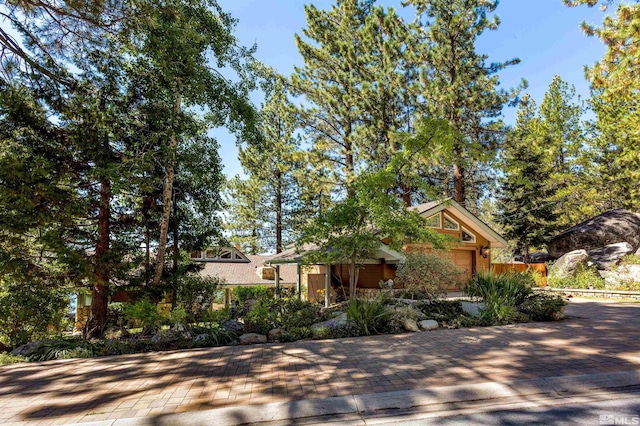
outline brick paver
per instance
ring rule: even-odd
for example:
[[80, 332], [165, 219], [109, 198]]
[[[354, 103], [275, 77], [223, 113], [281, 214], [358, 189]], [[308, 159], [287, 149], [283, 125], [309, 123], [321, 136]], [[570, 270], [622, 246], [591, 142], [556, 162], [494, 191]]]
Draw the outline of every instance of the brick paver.
[[58, 424], [148, 416], [232, 406], [424, 388], [429, 387], [565, 375], [632, 370], [640, 368], [640, 304], [585, 301], [573, 301], [567, 309], [567, 319], [561, 322], [520, 324], [512, 326], [436, 331], [410, 334], [249, 346], [225, 347], [65, 361], [0, 366], [0, 424], [25, 421]]

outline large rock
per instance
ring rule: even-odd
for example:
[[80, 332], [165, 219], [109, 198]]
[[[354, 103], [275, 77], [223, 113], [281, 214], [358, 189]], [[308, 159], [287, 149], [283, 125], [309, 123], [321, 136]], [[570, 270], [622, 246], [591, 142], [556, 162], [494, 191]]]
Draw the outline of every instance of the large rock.
[[20, 346], [14, 349], [10, 354], [16, 356], [29, 356], [33, 352], [45, 344], [49, 344], [57, 341], [56, 340], [46, 339], [37, 341], [28, 343]]
[[226, 331], [231, 334], [241, 334], [245, 331], [244, 330], [245, 327], [243, 323], [238, 321], [229, 319], [221, 323], [221, 327]]
[[329, 320], [314, 324], [309, 327], [313, 330], [320, 328], [327, 327], [336, 327], [343, 326], [347, 324], [347, 313], [341, 313]]
[[438, 328], [439, 326], [437, 321], [433, 320], [423, 320], [418, 323], [419, 327], [424, 330], [433, 330]]
[[549, 267], [548, 274], [549, 276], [553, 276], [561, 278], [566, 278], [571, 277], [579, 266], [588, 267], [590, 260], [589, 254], [584, 250], [576, 250], [565, 254], [558, 259], [554, 264]]
[[535, 252], [529, 254], [529, 263], [544, 263], [555, 260], [555, 258], [548, 253], [544, 252]]
[[630, 244], [626, 242], [620, 242], [615, 244], [611, 244], [601, 248], [593, 249], [588, 252], [589, 256], [598, 270], [610, 270], [627, 254], [633, 253], [634, 247]]
[[278, 341], [280, 341], [285, 332], [285, 330], [281, 328], [277, 328], [269, 331], [268, 336], [268, 340], [273, 342]]
[[256, 344], [267, 343], [267, 336], [259, 334], [253, 333], [248, 333], [241, 335], [239, 338], [239, 343], [242, 345], [247, 345]]
[[640, 248], [640, 215], [621, 209], [614, 209], [589, 219], [557, 235], [548, 245], [548, 251], [551, 256], [558, 258], [569, 252], [580, 249], [589, 250], [620, 242], [627, 242], [635, 249]]
[[603, 275], [605, 282], [608, 286], [615, 287], [632, 283], [640, 283], [640, 265], [624, 265], [610, 271]]
[[479, 314], [480, 310], [484, 307], [484, 303], [480, 302], [472, 302], [462, 301], [461, 303], [463, 312], [468, 315], [473, 317], [477, 317]]

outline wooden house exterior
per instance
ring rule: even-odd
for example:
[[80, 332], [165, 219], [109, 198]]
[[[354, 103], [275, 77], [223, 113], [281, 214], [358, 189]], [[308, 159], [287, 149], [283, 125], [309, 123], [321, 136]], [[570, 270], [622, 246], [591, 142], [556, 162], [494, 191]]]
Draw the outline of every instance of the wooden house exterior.
[[[441, 202], [430, 202], [409, 208], [425, 218], [429, 228], [452, 237], [452, 243], [449, 250], [437, 252], [447, 257], [462, 271], [458, 285], [451, 287], [449, 291], [459, 291], [468, 280], [478, 271], [491, 269], [491, 249], [504, 247], [508, 243], [499, 234], [454, 200], [449, 199]], [[324, 296], [326, 305], [334, 298], [333, 289], [342, 285], [348, 287], [348, 264], [339, 265], [319, 265], [307, 265], [300, 268], [301, 274], [300, 281], [302, 290], [308, 300], [317, 301]], [[389, 249], [383, 238], [378, 254], [360, 265], [357, 288], [362, 289], [380, 289], [380, 281], [387, 282], [394, 279], [397, 266], [404, 258], [403, 254]], [[293, 247], [269, 259], [267, 263], [275, 266], [301, 262], [305, 252], [319, 248], [310, 246], [300, 252]], [[409, 244], [404, 246], [403, 251], [409, 253], [419, 251], [433, 251], [431, 244]]]

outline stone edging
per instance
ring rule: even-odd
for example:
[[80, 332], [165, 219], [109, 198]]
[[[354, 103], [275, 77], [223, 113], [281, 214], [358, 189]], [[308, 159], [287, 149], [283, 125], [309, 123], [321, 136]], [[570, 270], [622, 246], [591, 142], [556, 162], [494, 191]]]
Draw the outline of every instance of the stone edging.
[[544, 288], [536, 289], [537, 291], [555, 293], [566, 295], [570, 294], [576, 297], [614, 298], [625, 299], [640, 300], [640, 291], [613, 290], [585, 289], [555, 288], [546, 287]]

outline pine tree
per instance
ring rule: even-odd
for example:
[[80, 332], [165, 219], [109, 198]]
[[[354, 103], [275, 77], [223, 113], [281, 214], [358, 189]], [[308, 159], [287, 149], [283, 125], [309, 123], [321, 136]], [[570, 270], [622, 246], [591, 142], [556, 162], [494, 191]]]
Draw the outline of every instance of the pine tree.
[[516, 250], [528, 258], [529, 248], [542, 248], [557, 229], [557, 209], [552, 199], [555, 193], [552, 181], [552, 175], [555, 168], [548, 158], [547, 136], [540, 120], [535, 102], [526, 94], [519, 107], [515, 126], [508, 134], [502, 147], [501, 164], [504, 175], [500, 180], [497, 221], [503, 228], [506, 238], [516, 242]]
[[272, 245], [267, 231], [265, 227], [266, 219], [268, 215], [266, 203], [268, 202], [266, 187], [263, 182], [258, 179], [251, 177], [243, 180], [238, 175], [227, 182], [226, 199], [227, 210], [226, 208], [225, 228], [229, 233], [233, 242], [239, 244], [243, 252], [254, 255], [267, 252]]
[[[468, 197], [477, 200], [480, 194], [469, 194], [474, 185], [481, 190], [482, 178], [479, 174], [494, 157], [498, 142], [496, 135], [501, 132], [502, 124], [498, 119], [504, 105], [514, 98], [516, 91], [509, 92], [498, 89], [498, 72], [508, 66], [519, 63], [517, 59], [496, 63], [486, 64], [487, 56], [476, 52], [475, 41], [486, 30], [495, 30], [499, 24], [499, 18], [487, 16], [495, 10], [499, 2], [483, 0], [408, 0], [402, 4], [416, 7], [418, 29], [421, 40], [421, 58], [426, 63], [422, 73], [423, 96], [427, 103], [422, 113], [433, 118], [447, 119], [458, 135], [452, 147], [452, 172], [450, 181], [453, 186], [453, 199], [464, 205]], [[420, 22], [424, 18], [429, 22]]]

